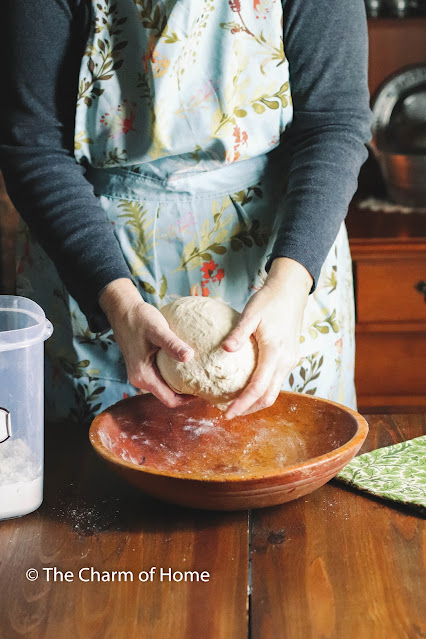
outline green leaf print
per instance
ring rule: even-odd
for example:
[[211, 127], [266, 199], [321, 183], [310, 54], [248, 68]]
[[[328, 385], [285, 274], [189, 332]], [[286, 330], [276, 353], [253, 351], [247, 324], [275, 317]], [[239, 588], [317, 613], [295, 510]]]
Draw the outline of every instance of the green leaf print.
[[94, 396], [104, 392], [105, 391], [105, 387], [98, 387], [92, 392], [92, 396]]
[[154, 287], [149, 283], [145, 281], [141, 281], [140, 284], [144, 291], [148, 293], [148, 294], [155, 295], [156, 293], [156, 291]]
[[226, 247], [219, 245], [211, 245], [210, 249], [213, 253], [218, 254], [225, 254], [227, 251]]
[[140, 97], [147, 100], [151, 102], [152, 100], [152, 88], [151, 84], [149, 80], [149, 76], [140, 72], [138, 72], [138, 79], [137, 88], [140, 89]]
[[243, 243], [238, 240], [234, 238], [231, 238], [230, 245], [232, 250], [236, 252], [240, 251], [243, 247]]
[[182, 36], [183, 44], [179, 57], [174, 65], [173, 72], [177, 79], [179, 90], [182, 77], [192, 65], [196, 61], [201, 39], [205, 28], [207, 27], [208, 21], [214, 9], [214, 0], [199, 0], [196, 6], [198, 7], [198, 13], [194, 19], [185, 37]]
[[162, 14], [163, 8], [159, 2], [154, 7], [152, 0], [134, 0], [136, 6], [138, 10], [139, 19], [143, 27], [152, 31], [157, 39], [163, 39], [166, 44], [172, 44], [180, 40], [176, 32], [168, 33], [168, 17], [167, 12], [168, 8], [166, 4], [166, 12]]
[[363, 490], [384, 498], [413, 505], [423, 511], [426, 511], [426, 476], [425, 469], [426, 435], [417, 438], [366, 453], [354, 458], [335, 478]]
[[233, 218], [232, 214], [225, 217], [224, 213], [231, 203], [231, 198], [225, 195], [219, 208], [218, 202], [215, 199], [212, 204], [212, 217], [214, 224], [211, 230], [209, 220], [205, 221], [201, 230], [201, 236], [199, 239], [198, 234], [185, 246], [181, 258], [181, 263], [177, 271], [186, 269], [191, 270], [200, 266], [203, 261], [210, 261], [212, 257], [211, 251], [217, 254], [224, 254], [227, 249], [222, 243], [229, 238], [230, 232], [227, 227]]
[[261, 67], [263, 72], [263, 67], [267, 62], [277, 60], [277, 67], [285, 61], [285, 57], [282, 37], [280, 40], [280, 47], [278, 48], [266, 40], [262, 32], [258, 35], [252, 32], [248, 27], [243, 17], [241, 6], [236, 4], [232, 5], [230, 2], [232, 9], [238, 17], [239, 21], [233, 21], [224, 23], [220, 23], [220, 28], [231, 31], [232, 34], [239, 34], [243, 33], [252, 38], [259, 44], [261, 48], [268, 52], [268, 56]]
[[74, 148], [76, 151], [81, 149], [83, 145], [83, 143], [92, 144], [93, 144], [93, 140], [89, 137], [88, 136], [86, 130], [78, 132], [75, 136], [74, 141]]
[[224, 98], [225, 104], [220, 98], [218, 94], [219, 105], [213, 115], [210, 139], [219, 136], [225, 135], [231, 132], [237, 124], [236, 117], [245, 117], [247, 112], [245, 103], [247, 99], [244, 92], [250, 81], [246, 78], [240, 81], [240, 77], [249, 65], [249, 60], [248, 56], [238, 55], [234, 44], [234, 54], [237, 60], [237, 66], [232, 82], [227, 85]]
[[109, 166], [114, 166], [121, 163], [126, 160], [126, 150], [118, 150], [118, 147], [115, 147], [114, 149], [107, 152], [103, 151], [103, 160], [97, 163], [98, 168], [105, 168]]
[[255, 102], [252, 105], [253, 108], [256, 113], [261, 114], [266, 110], [266, 108], [263, 104]]
[[273, 109], [278, 109], [279, 105], [279, 103], [274, 101], [268, 100], [265, 97], [263, 100], [262, 98], [262, 103], [266, 105], [268, 108]]
[[[318, 360], [317, 358], [319, 353], [315, 353], [302, 359], [302, 364], [299, 363], [299, 370], [294, 369], [289, 379], [290, 385], [293, 391], [307, 394], [316, 395], [317, 387], [308, 388], [314, 381], [320, 377], [321, 371], [324, 361], [323, 355]], [[300, 377], [302, 383], [298, 384], [295, 383], [296, 375]]]
[[233, 193], [231, 197], [232, 201], [240, 203], [244, 207], [245, 205], [253, 200], [253, 195], [259, 198], [263, 198], [263, 193], [261, 188], [256, 185], [248, 187], [246, 190], [243, 190]]
[[152, 0], [134, 0], [135, 4], [139, 10], [139, 18], [143, 27], [155, 31], [157, 36], [162, 33], [167, 24], [167, 16], [161, 16], [160, 6], [157, 3], [154, 8]]
[[337, 277], [336, 268], [334, 265], [329, 275], [324, 278], [324, 285], [323, 283], [324, 288], [329, 288], [328, 294], [330, 294], [336, 290], [337, 286]]
[[127, 17], [118, 18], [117, 11], [117, 4], [110, 4], [110, 0], [104, 0], [96, 5], [100, 13], [96, 18], [95, 34], [105, 32], [86, 48], [85, 56], [88, 58], [87, 67], [90, 77], [83, 77], [80, 81], [77, 100], [77, 105], [83, 101], [89, 109], [93, 105], [93, 100], [102, 95], [104, 89], [96, 85], [101, 82], [105, 82], [113, 77], [115, 71], [119, 69], [123, 63], [122, 53], [129, 42], [117, 39], [122, 32], [117, 27], [127, 21]]
[[160, 292], [159, 296], [161, 300], [164, 298], [167, 292], [167, 286], [168, 286], [166, 277], [164, 276], [166, 275], [162, 275], [160, 282]]
[[324, 334], [328, 334], [331, 328], [335, 334], [339, 331], [339, 326], [335, 318], [336, 314], [335, 308], [330, 315], [322, 320], [318, 320], [314, 322], [310, 327], [309, 325], [308, 331], [311, 337], [314, 338], [318, 337], [318, 333]]
[[238, 224], [231, 237], [230, 244], [232, 250], [237, 251], [241, 250], [244, 246], [250, 248], [255, 244], [256, 246], [261, 247], [268, 244], [270, 236], [270, 230], [264, 227], [260, 227], [260, 222], [257, 220], [253, 220], [252, 225], [249, 229], [241, 224]]
[[59, 358], [59, 363], [65, 372], [70, 375], [76, 379], [79, 379], [84, 376], [88, 376], [88, 371], [83, 369], [87, 369], [90, 364], [90, 360], [84, 360], [76, 362], [69, 357], [64, 356]]
[[79, 343], [85, 345], [94, 347], [99, 346], [106, 352], [111, 345], [115, 343], [115, 339], [112, 330], [95, 333], [91, 332], [87, 324], [81, 321], [81, 316], [72, 313], [72, 316], [75, 336]]
[[120, 200], [119, 208], [126, 211], [118, 217], [125, 219], [127, 224], [131, 227], [135, 234], [136, 238], [136, 242], [133, 246], [133, 249], [138, 256], [143, 257], [145, 256], [152, 250], [154, 243], [153, 239], [155, 230], [150, 228], [154, 221], [153, 219], [146, 219], [147, 212], [142, 203], [134, 201]]
[[256, 113], [261, 114], [265, 111], [265, 107], [275, 110], [279, 108], [280, 102], [282, 107], [288, 106], [288, 100], [289, 96], [285, 94], [289, 93], [289, 83], [285, 82], [278, 91], [271, 95], [265, 95], [256, 97], [256, 99], [251, 102], [252, 107]]
[[98, 386], [98, 379], [93, 377], [85, 377], [76, 387], [74, 390], [75, 402], [75, 408], [72, 408], [71, 413], [72, 420], [80, 425], [88, 423], [93, 420], [97, 412], [102, 407], [102, 402], [99, 402], [100, 397], [105, 391], [105, 386]]
[[175, 32], [171, 32], [173, 33], [169, 35], [169, 34], [163, 32], [161, 37], [164, 39], [165, 43], [170, 44], [172, 44], [179, 41], [180, 40], [176, 33]]

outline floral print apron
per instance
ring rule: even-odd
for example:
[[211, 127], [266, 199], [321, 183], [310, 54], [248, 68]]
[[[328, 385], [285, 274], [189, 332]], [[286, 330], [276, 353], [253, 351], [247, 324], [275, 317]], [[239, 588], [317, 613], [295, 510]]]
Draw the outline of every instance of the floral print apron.
[[[240, 0], [158, 0], [100, 0], [93, 4], [92, 29], [81, 66], [76, 119], [75, 156], [86, 168], [86, 174], [115, 233], [136, 284], [145, 300], [159, 308], [184, 294], [219, 298], [241, 312], [251, 295], [262, 286], [266, 276], [265, 267], [276, 237], [284, 180], [285, 149], [279, 146], [280, 135], [292, 118], [288, 65], [284, 54], [281, 2], [261, 0], [243, 4]], [[124, 361], [111, 331], [92, 333], [75, 300], [67, 293], [51, 261], [23, 225], [18, 240], [17, 293], [33, 298], [44, 308], [56, 331], [46, 345], [46, 413], [49, 419], [69, 418], [86, 423], [102, 409], [138, 391], [128, 383]], [[343, 225], [324, 264], [316, 291], [309, 298], [300, 342], [300, 359], [282, 389], [318, 395], [355, 408], [354, 373], [354, 320], [351, 263], [346, 232]]]

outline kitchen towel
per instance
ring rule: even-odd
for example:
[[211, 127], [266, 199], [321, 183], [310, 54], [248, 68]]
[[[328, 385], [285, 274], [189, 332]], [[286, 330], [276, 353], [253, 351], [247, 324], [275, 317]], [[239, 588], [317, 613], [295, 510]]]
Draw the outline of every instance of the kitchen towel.
[[426, 435], [369, 452], [356, 457], [336, 475], [336, 479], [340, 480], [359, 489], [380, 497], [414, 507], [424, 512], [426, 511]]

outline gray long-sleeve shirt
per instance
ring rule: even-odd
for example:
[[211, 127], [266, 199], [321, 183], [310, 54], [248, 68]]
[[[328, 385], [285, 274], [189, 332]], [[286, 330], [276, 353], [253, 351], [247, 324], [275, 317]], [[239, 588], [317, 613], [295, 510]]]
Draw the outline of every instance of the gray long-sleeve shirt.
[[[0, 162], [9, 195], [18, 210], [54, 262], [65, 285], [86, 315], [93, 330], [102, 330], [109, 325], [97, 302], [100, 291], [115, 278], [131, 276], [116, 238], [80, 165], [75, 160], [73, 153], [74, 124], [80, 64], [90, 25], [91, 1], [82, 0], [3, 0], [0, 33], [0, 55], [3, 62], [0, 125]], [[290, 148], [288, 187], [280, 208], [282, 222], [269, 264], [276, 257], [289, 257], [304, 265], [316, 282], [322, 265], [346, 214], [349, 202], [356, 188], [359, 169], [367, 156], [365, 144], [370, 139], [370, 115], [367, 82], [367, 32], [363, 0], [283, 0], [284, 20], [284, 46], [289, 65], [294, 118], [281, 140]]]

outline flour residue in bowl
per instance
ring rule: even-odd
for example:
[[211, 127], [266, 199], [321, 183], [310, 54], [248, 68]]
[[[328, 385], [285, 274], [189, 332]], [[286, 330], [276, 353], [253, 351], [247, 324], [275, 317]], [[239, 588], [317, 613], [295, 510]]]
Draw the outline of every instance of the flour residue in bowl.
[[114, 435], [100, 431], [103, 445], [123, 460], [137, 465], [167, 473], [174, 472], [207, 479], [224, 475], [251, 476], [280, 470], [306, 459], [306, 446], [302, 435], [283, 419], [275, 424], [258, 416], [251, 416], [228, 421], [220, 413], [216, 418], [193, 417], [179, 411], [171, 421], [157, 421], [153, 419], [143, 419], [139, 423], [122, 421]]
[[214, 420], [203, 419], [187, 418], [186, 422], [183, 426], [183, 430], [190, 432], [195, 438], [203, 434], [210, 433], [214, 430], [215, 434], [219, 434], [219, 432], [223, 432], [223, 429], [217, 424], [218, 420], [212, 419]]

